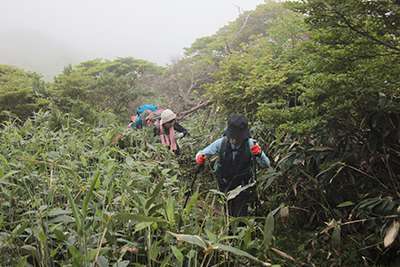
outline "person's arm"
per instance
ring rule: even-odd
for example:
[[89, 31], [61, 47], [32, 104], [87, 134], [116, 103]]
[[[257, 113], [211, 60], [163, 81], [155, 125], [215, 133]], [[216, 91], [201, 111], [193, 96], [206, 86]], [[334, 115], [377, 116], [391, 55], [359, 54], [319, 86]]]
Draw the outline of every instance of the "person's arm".
[[196, 160], [198, 156], [199, 155], [203, 154], [208, 158], [214, 155], [219, 153], [221, 148], [222, 143], [222, 139], [227, 137], [223, 137], [223, 138], [218, 139], [204, 149], [199, 151], [196, 155]]
[[[269, 168], [270, 166], [270, 161], [269, 159], [261, 149], [261, 155], [256, 157], [257, 162], [259, 163], [262, 168]], [[250, 147], [254, 145], [255, 144], [253, 139], [249, 139], [249, 143]]]
[[174, 129], [175, 130], [179, 132], [184, 134], [182, 135], [185, 136], [186, 136], [187, 132], [187, 130], [177, 122], [175, 120]]

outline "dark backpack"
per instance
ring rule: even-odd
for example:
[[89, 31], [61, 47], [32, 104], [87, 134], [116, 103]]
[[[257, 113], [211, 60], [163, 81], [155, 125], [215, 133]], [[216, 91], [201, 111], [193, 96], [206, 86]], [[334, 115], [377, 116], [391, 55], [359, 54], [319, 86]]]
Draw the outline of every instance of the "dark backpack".
[[[224, 153], [228, 142], [228, 138], [226, 137], [225, 136], [225, 131], [224, 133], [224, 137], [222, 141], [221, 148], [219, 153], [220, 157], [222, 157]], [[252, 155], [248, 139], [247, 141], [247, 146], [245, 146], [245, 150], [247, 157], [251, 158], [254, 155]]]
[[[229, 178], [225, 176], [220, 173], [220, 169], [221, 167], [220, 162], [222, 159], [225, 160], [225, 153], [227, 148], [230, 144], [227, 137], [222, 138], [221, 148], [219, 154], [220, 158], [214, 169], [217, 179], [218, 185], [220, 190], [224, 192], [232, 187], [236, 187], [242, 183], [243, 186], [251, 181], [253, 176], [253, 167], [251, 162], [249, 168], [249, 172], [244, 172], [242, 171], [238, 173], [233, 177]], [[245, 151], [246, 157], [252, 160], [252, 154], [250, 148], [248, 139], [243, 142], [247, 142], [247, 144], [245, 143], [238, 149]], [[249, 178], [251, 180], [245, 180]]]

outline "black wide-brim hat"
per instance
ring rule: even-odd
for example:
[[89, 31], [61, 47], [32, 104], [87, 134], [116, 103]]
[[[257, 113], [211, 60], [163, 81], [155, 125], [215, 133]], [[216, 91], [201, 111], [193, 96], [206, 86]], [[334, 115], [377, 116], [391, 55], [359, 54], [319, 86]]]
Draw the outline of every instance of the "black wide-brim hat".
[[228, 126], [226, 132], [226, 136], [231, 139], [244, 140], [250, 137], [250, 133], [248, 125], [248, 119], [244, 115], [239, 113], [240, 114], [233, 114], [228, 120]]

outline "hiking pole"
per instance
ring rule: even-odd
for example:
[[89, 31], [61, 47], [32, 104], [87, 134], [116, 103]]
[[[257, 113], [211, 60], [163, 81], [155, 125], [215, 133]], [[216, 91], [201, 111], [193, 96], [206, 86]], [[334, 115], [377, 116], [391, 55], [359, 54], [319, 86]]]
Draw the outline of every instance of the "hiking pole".
[[[253, 155], [252, 160], [253, 164], [254, 178], [254, 182], [257, 183], [257, 173], [256, 168], [257, 164], [256, 157], [257, 156]], [[254, 189], [255, 201], [256, 213], [256, 217], [258, 214], [258, 210], [260, 203], [257, 193], [257, 185]], [[256, 142], [253, 143], [256, 144]]]
[[190, 196], [193, 189], [194, 183], [197, 177], [197, 174], [201, 171], [203, 166], [205, 165], [203, 164], [204, 165], [199, 165], [195, 172], [195, 176], [192, 181], [192, 184], [191, 185], [184, 204], [184, 208], [186, 207], [189, 197]]

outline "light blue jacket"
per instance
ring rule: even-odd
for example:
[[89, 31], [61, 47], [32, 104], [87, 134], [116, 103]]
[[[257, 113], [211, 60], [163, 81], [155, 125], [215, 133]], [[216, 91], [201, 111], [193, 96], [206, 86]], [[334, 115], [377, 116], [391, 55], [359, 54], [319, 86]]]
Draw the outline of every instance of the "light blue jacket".
[[[196, 155], [196, 160], [198, 156], [198, 155], [202, 154], [206, 155], [207, 159], [214, 155], [219, 153], [220, 152], [223, 140], [223, 139], [227, 137], [223, 137], [219, 139], [218, 139], [208, 146], [203, 150], [199, 151]], [[263, 151], [261, 151], [261, 155], [260, 157], [256, 157], [257, 162], [259, 163], [262, 168], [269, 168], [270, 166], [270, 162], [268, 158]], [[232, 149], [237, 149], [241, 146], [239, 145], [234, 145], [232, 142], [231, 145]], [[250, 138], [249, 143], [250, 147], [254, 145], [254, 140]], [[234, 159], [237, 153], [237, 152], [233, 151], [233, 157]]]

